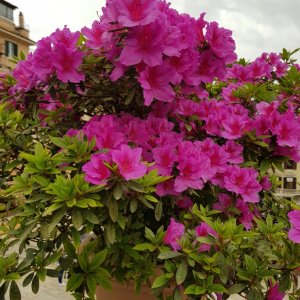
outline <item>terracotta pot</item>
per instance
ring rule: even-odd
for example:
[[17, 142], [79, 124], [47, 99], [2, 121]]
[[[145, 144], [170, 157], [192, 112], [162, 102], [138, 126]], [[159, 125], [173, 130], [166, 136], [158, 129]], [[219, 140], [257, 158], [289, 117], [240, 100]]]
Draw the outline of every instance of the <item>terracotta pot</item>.
[[[134, 284], [130, 283], [126, 285], [121, 284], [115, 280], [113, 280], [112, 283], [112, 290], [108, 291], [99, 286], [97, 287], [96, 294], [96, 299], [99, 300], [158, 300], [155, 296], [151, 294], [151, 290], [147, 285], [143, 286], [139, 294], [136, 294], [135, 291]], [[173, 289], [169, 288], [168, 288], [164, 290], [164, 296], [169, 296], [173, 294]], [[182, 292], [181, 297], [182, 300], [186, 300], [188, 299], [186, 295]]]
[[99, 300], [157, 300], [156, 296], [151, 295], [151, 291], [149, 287], [145, 286], [144, 286], [139, 294], [135, 294], [134, 284], [131, 283], [127, 285], [123, 285], [113, 280], [112, 285], [112, 290], [110, 291], [104, 290], [103, 288], [99, 287], [97, 288], [96, 295], [96, 299]]

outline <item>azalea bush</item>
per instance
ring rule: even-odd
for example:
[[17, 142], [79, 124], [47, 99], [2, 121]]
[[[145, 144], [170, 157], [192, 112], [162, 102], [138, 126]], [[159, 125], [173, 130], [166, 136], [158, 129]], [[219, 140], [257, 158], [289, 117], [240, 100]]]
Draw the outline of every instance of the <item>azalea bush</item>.
[[[264, 53], [252, 62], [237, 58], [231, 31], [205, 19], [203, 12], [197, 20], [186, 14], [180, 14], [164, 1], [152, 0], [108, 0], [101, 18], [79, 32], [72, 32], [66, 27], [39, 41], [36, 50], [18, 63], [13, 73], [2, 77], [0, 117], [1, 202], [5, 211], [1, 224], [0, 295], [8, 293], [13, 300], [22, 299], [18, 284], [31, 285], [34, 294], [47, 276], [56, 276], [59, 267], [69, 271], [67, 290], [77, 299], [94, 299], [97, 285], [110, 290], [112, 279], [127, 284], [133, 281], [137, 294], [143, 285], [149, 285], [157, 299], [226, 299], [237, 293], [247, 299], [283, 299], [284, 295], [297, 300], [300, 294], [297, 286], [300, 263], [300, 208], [293, 200], [276, 196], [275, 190], [279, 183], [274, 170], [282, 170], [283, 162], [300, 161], [300, 121], [299, 117], [300, 69], [290, 52], [285, 49], [281, 54]], [[59, 260], [61, 266], [52, 265]]]

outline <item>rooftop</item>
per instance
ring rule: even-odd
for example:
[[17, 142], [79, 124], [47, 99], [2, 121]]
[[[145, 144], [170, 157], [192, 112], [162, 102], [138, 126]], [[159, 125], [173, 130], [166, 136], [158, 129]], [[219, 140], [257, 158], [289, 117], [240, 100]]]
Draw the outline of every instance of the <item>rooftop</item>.
[[19, 8], [18, 7], [4, 0], [0, 0], [0, 4], [1, 3], [13, 9]]

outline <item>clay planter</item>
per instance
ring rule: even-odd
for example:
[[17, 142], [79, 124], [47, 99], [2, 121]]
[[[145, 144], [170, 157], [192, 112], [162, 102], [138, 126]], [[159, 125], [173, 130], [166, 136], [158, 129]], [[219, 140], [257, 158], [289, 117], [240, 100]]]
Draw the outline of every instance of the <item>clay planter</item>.
[[141, 293], [137, 294], [135, 293], [134, 284], [131, 283], [127, 285], [123, 285], [113, 280], [112, 285], [112, 290], [108, 291], [100, 287], [97, 287], [96, 294], [96, 299], [99, 300], [156, 300], [158, 299], [154, 296], [150, 294], [151, 292], [150, 288], [146, 286], [142, 287]]
[[[139, 294], [136, 294], [133, 282], [126, 285], [123, 285], [114, 280], [112, 282], [112, 290], [108, 291], [98, 286], [96, 292], [96, 299], [99, 300], [158, 300], [155, 296], [151, 294], [151, 290], [147, 285], [143, 286]], [[167, 296], [172, 295], [173, 291], [173, 289], [166, 289], [164, 295]], [[182, 293], [181, 298], [183, 300], [188, 300], [187, 296]]]

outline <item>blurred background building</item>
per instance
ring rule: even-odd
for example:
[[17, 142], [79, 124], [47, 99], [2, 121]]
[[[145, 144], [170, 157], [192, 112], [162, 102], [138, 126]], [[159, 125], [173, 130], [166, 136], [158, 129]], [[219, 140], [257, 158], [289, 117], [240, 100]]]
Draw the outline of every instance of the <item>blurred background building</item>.
[[279, 196], [287, 197], [292, 198], [298, 202], [299, 204], [300, 198], [300, 184], [299, 186], [300, 178], [300, 164], [298, 164], [292, 161], [288, 161], [283, 164], [283, 168], [284, 170], [283, 172], [277, 171], [276, 170], [276, 174], [279, 178], [279, 185], [275, 193]]
[[15, 57], [19, 56], [22, 51], [26, 56], [29, 52], [29, 47], [36, 43], [30, 39], [29, 34], [29, 27], [25, 24], [24, 19], [22, 12], [19, 12], [17, 24], [14, 19], [14, 15], [17, 8], [16, 6], [4, 0], [0, 0], [0, 72], [8, 72], [15, 67], [14, 58]]

